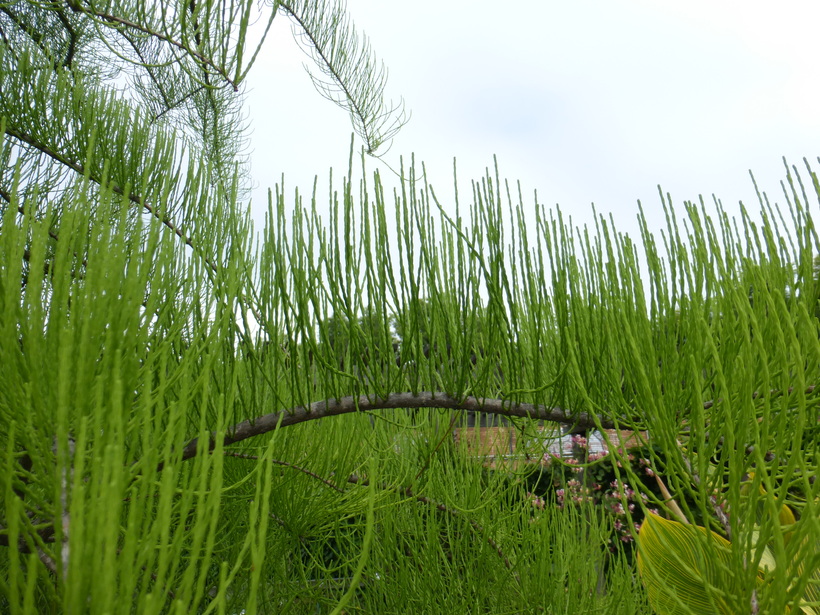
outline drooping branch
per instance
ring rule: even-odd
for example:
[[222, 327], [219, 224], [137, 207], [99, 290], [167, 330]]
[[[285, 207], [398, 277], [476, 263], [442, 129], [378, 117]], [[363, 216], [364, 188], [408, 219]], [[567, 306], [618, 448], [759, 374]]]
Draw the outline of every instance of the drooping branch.
[[75, 12], [84, 14], [96, 19], [109, 26], [129, 28], [168, 44], [173, 47], [196, 59], [203, 68], [213, 71], [218, 75], [237, 92], [239, 88], [239, 83], [232, 79], [225, 68], [216, 64], [213, 60], [183, 42], [163, 33], [122, 17], [93, 9], [90, 5], [82, 5], [77, 1], [69, 3], [70, 8]]
[[[392, 487], [392, 490], [399, 494], [409, 498], [414, 498], [418, 503], [429, 505], [440, 511], [457, 518], [463, 518], [468, 522], [478, 536], [483, 536], [486, 541], [496, 552], [507, 569], [512, 571], [517, 581], [520, 581], [518, 573], [513, 570], [513, 566], [509, 559], [505, 554], [501, 546], [491, 537], [487, 535], [485, 528], [473, 519], [469, 518], [459, 511], [425, 496], [414, 493], [411, 487]], [[369, 481], [365, 478], [361, 478], [356, 475], [351, 475], [346, 482], [365, 486], [369, 485]]]
[[313, 82], [320, 94], [349, 112], [356, 131], [366, 143], [367, 153], [373, 155], [382, 144], [390, 140], [409, 119], [405, 113], [403, 100], [398, 104], [386, 107], [384, 101], [387, 73], [383, 66], [378, 64], [366, 36], [360, 36], [346, 14], [344, 2], [304, 2], [300, 0], [288, 0], [277, 3], [278, 8], [295, 22], [294, 35], [303, 48], [316, 62], [325, 78], [321, 78], [308, 71]]

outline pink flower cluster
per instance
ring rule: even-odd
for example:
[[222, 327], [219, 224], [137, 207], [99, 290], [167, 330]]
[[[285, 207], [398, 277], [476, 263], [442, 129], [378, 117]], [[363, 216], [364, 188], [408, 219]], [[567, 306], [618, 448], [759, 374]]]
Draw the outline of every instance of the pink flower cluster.
[[532, 493], [528, 491], [527, 495], [527, 499], [530, 501], [530, 505], [534, 508], [539, 509], [543, 509], [545, 505], [545, 502], [543, 498]]
[[[579, 478], [571, 478], [562, 487], [555, 490], [558, 508], [562, 509], [566, 506], [579, 505], [587, 501], [602, 506], [613, 519], [614, 536], [610, 540], [610, 549], [616, 550], [618, 541], [625, 543], [633, 542], [634, 538], [631, 526], [638, 530], [641, 524], [634, 521], [635, 512], [640, 513], [638, 502], [639, 496], [645, 505], [648, 501], [648, 496], [643, 493], [638, 493], [626, 483], [621, 484], [616, 480], [612, 480], [609, 485], [579, 480], [584, 469], [594, 472], [588, 464], [602, 459], [608, 455], [608, 451], [594, 453], [587, 453], [582, 467], [576, 458], [560, 459], [554, 454], [545, 454], [545, 461], [550, 465], [570, 466], [571, 471]], [[655, 475], [648, 458], [639, 458], [637, 463], [643, 474], [651, 478]], [[588, 439], [580, 435], [572, 435], [573, 446], [582, 449], [588, 449]], [[542, 510], [545, 504], [543, 499], [528, 493], [533, 507]], [[635, 457], [631, 454], [627, 454], [628, 462], [635, 462]], [[617, 461], [617, 467], [624, 467]]]
[[642, 457], [639, 461], [640, 466], [644, 468], [644, 471], [647, 476], [654, 477], [655, 475], [654, 471], [652, 470], [650, 460]]

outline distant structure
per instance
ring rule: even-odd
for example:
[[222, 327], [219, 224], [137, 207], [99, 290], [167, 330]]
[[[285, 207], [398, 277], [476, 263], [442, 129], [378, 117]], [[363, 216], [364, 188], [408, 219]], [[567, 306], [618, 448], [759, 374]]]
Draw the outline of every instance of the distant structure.
[[[561, 459], [570, 459], [578, 456], [578, 443], [573, 434], [563, 434], [559, 426], [546, 425], [539, 428], [543, 435], [521, 438], [521, 433], [512, 425], [508, 423], [503, 425], [487, 426], [469, 426], [455, 429], [453, 436], [456, 444], [464, 444], [473, 457], [481, 460], [486, 466], [495, 467], [504, 464], [537, 463], [546, 464], [554, 457]], [[613, 445], [629, 448], [641, 446], [645, 436], [641, 437], [630, 431], [622, 431], [619, 436], [617, 430], [605, 430], [605, 434], [599, 431], [589, 432], [586, 436], [586, 449], [589, 455], [603, 456], [608, 453], [605, 435]]]

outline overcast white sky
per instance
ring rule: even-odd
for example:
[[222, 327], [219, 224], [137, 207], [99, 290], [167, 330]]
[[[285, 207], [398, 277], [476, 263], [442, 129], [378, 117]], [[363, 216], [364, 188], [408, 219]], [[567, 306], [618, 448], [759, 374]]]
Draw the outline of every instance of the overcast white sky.
[[[496, 153], [502, 176], [520, 181], [526, 199], [537, 189], [540, 203], [559, 204], [576, 224], [591, 221], [591, 202], [602, 213], [614, 213], [620, 230], [633, 230], [638, 198], [660, 228], [658, 184], [680, 205], [684, 201], [714, 194], [733, 212], [739, 200], [757, 209], [748, 170], [752, 168], [762, 188], [781, 203], [782, 156], [800, 167], [805, 156], [820, 170], [820, 39], [815, 32], [820, 20], [820, 3], [813, 0], [702, 0], [672, 1], [642, 0], [530, 0], [504, 4], [482, 0], [443, 0], [426, 4], [389, 0], [348, 0], [348, 12], [389, 69], [388, 96], [404, 98], [413, 118], [395, 140], [386, 158], [392, 165], [413, 153], [427, 164], [428, 176], [440, 195], [451, 195], [453, 157], [457, 157], [460, 181], [480, 177]], [[308, 59], [293, 40], [288, 19], [280, 15], [265, 49], [249, 80], [248, 104], [254, 181], [262, 188], [254, 192], [256, 217], [261, 226], [264, 189], [284, 176], [287, 186], [309, 189], [318, 173], [323, 196], [330, 166], [337, 178], [346, 171], [351, 127], [346, 113], [316, 93], [302, 65]]]

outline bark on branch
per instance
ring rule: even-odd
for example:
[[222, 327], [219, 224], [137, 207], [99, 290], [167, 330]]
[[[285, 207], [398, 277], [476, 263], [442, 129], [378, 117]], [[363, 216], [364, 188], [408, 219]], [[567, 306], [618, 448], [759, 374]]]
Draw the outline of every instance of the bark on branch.
[[[229, 429], [223, 440], [224, 447], [271, 431], [277, 428], [342, 414], [388, 409], [405, 409], [438, 408], [472, 411], [573, 425], [582, 428], [616, 428], [615, 422], [603, 417], [594, 417], [586, 413], [571, 413], [561, 408], [551, 408], [541, 405], [511, 402], [505, 400], [470, 397], [458, 398], [442, 392], [424, 392], [416, 394], [407, 392], [391, 394], [384, 398], [361, 396], [350, 396], [335, 400], [323, 400], [312, 404], [273, 412], [260, 417], [242, 422]], [[182, 460], [195, 457], [203, 444], [199, 438], [194, 438], [183, 448]], [[203, 450], [210, 451], [216, 446], [216, 434], [211, 434], [210, 439]]]

